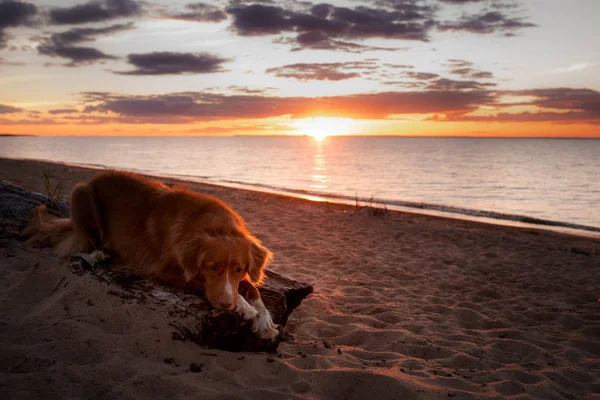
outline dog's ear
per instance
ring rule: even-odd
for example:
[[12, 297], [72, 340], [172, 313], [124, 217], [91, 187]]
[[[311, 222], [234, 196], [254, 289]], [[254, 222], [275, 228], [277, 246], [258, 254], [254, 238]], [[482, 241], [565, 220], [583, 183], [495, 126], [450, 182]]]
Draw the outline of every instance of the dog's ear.
[[197, 254], [196, 258], [190, 257], [189, 262], [183, 266], [185, 278], [186, 282], [189, 282], [196, 278], [196, 277], [200, 272], [202, 267], [202, 263], [204, 258], [206, 254], [206, 250], [202, 248]]
[[201, 269], [202, 263], [207, 251], [206, 245], [199, 245], [198, 240], [189, 240], [187, 241], [178, 243], [175, 249], [175, 255], [178, 263], [184, 274], [186, 282], [189, 282], [196, 278]]
[[273, 253], [263, 246], [259, 240], [255, 238], [250, 239], [251, 244], [250, 255], [250, 259], [248, 269], [248, 273], [250, 277], [255, 283], [260, 284], [264, 278], [264, 268], [272, 261], [273, 257]]

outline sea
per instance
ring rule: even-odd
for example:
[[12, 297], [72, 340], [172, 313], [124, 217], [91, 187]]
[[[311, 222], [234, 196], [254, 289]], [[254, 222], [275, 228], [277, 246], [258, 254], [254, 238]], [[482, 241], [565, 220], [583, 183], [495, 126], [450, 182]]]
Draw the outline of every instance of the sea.
[[118, 168], [150, 174], [286, 194], [308, 198], [312, 200], [367, 204], [379, 207], [487, 220], [511, 221], [544, 226], [556, 226], [591, 232], [600, 232], [600, 139], [544, 139], [374, 137], [331, 136], [320, 140], [307, 136], [156, 137], [66, 137], [0, 136], [0, 157], [18, 159], [32, 159], [103, 168]]

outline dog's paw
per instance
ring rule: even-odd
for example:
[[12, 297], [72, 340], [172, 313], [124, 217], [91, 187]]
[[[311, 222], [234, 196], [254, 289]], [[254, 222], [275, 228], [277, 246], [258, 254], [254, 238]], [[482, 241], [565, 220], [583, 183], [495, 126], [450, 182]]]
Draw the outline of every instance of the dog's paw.
[[102, 250], [95, 250], [88, 254], [86, 253], [77, 253], [72, 256], [82, 259], [91, 266], [95, 266], [101, 262], [109, 259], [109, 255]]
[[259, 311], [257, 316], [254, 318], [252, 326], [252, 331], [256, 333], [261, 339], [267, 339], [272, 340], [276, 338], [279, 334], [279, 325], [275, 324], [272, 319], [270, 313], [266, 310], [262, 311]]
[[239, 314], [243, 319], [248, 320], [253, 319], [259, 314], [256, 308], [248, 303], [243, 296], [239, 295], [237, 304], [235, 310], [235, 312]]
[[279, 325], [274, 323], [271, 316], [269, 312], [266, 308], [262, 300], [259, 299], [251, 304], [258, 310], [258, 314], [253, 320], [252, 327], [252, 331], [256, 333], [261, 339], [267, 339], [272, 340], [276, 338], [279, 334]]
[[90, 253], [90, 257], [93, 261], [97, 262], [101, 261], [105, 261], [109, 259], [110, 258], [109, 254], [108, 254], [102, 250], [95, 250]]

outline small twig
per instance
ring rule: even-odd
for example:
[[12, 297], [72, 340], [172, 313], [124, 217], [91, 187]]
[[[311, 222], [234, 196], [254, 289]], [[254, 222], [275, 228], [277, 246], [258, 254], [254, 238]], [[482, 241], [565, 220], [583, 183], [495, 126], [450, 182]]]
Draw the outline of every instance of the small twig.
[[86, 316], [82, 314], [80, 315], [76, 315], [64, 318], [66, 319], [64, 320], [69, 320], [79, 318], [85, 317]]
[[62, 277], [62, 278], [56, 286], [55, 285], [54, 291], [58, 290], [59, 287], [65, 279], [65, 276]]

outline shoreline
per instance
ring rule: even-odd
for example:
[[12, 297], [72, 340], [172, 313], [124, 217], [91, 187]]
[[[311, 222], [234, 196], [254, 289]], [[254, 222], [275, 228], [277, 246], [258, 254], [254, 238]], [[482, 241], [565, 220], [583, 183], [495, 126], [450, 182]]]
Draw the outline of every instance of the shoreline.
[[228, 181], [214, 181], [207, 177], [199, 177], [187, 175], [169, 174], [157, 174], [149, 171], [133, 169], [124, 169], [94, 164], [71, 163], [24, 158], [12, 158], [0, 157], [2, 159], [17, 161], [29, 161], [97, 170], [108, 170], [113, 169], [129, 171], [160, 179], [174, 179], [184, 182], [191, 182], [234, 189], [239, 189], [303, 199], [314, 202], [340, 204], [352, 206], [357, 206], [357, 200], [362, 206], [378, 208], [384, 208], [388, 211], [392, 211], [465, 221], [471, 221], [490, 225], [503, 226], [524, 229], [535, 229], [588, 238], [600, 239], [600, 227], [590, 226], [567, 222], [537, 218], [524, 215], [500, 213], [496, 211], [469, 209], [459, 207], [397, 200], [380, 200], [373, 198], [351, 198], [345, 195], [337, 194], [327, 194], [297, 189], [287, 189], [264, 184], [250, 184], [242, 182]]

